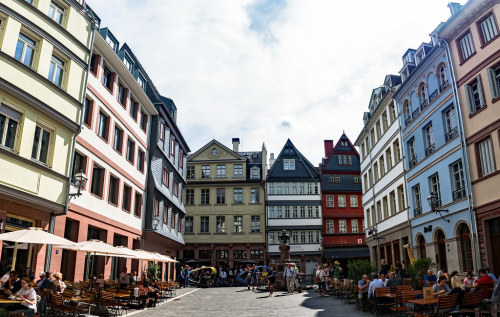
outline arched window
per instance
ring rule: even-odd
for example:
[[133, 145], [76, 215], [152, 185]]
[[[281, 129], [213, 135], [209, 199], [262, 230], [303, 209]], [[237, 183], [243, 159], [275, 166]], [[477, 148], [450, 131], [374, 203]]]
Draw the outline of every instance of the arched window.
[[438, 230], [435, 235], [437, 244], [438, 246], [438, 258], [436, 262], [437, 262], [438, 268], [444, 272], [447, 272], [447, 266], [446, 247], [445, 236], [442, 230]]
[[425, 240], [426, 239], [422, 236], [419, 236], [418, 241], [419, 258], [422, 259], [426, 258]]
[[438, 66], [437, 75], [438, 73], [438, 78], [440, 90], [440, 92], [444, 90], [448, 85], [446, 75], [445, 65], [446, 64], [442, 63]]
[[427, 104], [426, 103], [426, 90], [424, 82], [419, 85], [418, 93], [420, 98], [420, 101], [421, 105]]
[[460, 244], [462, 259], [463, 271], [469, 271], [473, 270], [472, 256], [471, 243], [469, 227], [465, 224], [461, 224], [458, 231], [460, 238]]
[[403, 111], [405, 115], [405, 119], [407, 120], [411, 120], [411, 112], [408, 100], [406, 100], [403, 105]]

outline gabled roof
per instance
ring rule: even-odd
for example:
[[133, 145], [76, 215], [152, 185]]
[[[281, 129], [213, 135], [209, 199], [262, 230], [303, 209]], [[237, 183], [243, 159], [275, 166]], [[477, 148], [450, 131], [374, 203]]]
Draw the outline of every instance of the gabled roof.
[[[297, 149], [293, 144], [290, 139], [288, 139], [280, 153], [271, 168], [268, 175], [268, 180], [273, 179], [319, 179], [320, 176], [318, 171]], [[295, 159], [295, 170], [283, 170], [283, 159]]]
[[[337, 160], [332, 161], [333, 164], [329, 164], [332, 158], [337, 155], [345, 155], [349, 154], [357, 156], [359, 158], [360, 157], [358, 152], [344, 132], [331, 152], [328, 157], [324, 159], [321, 168], [323, 170], [346, 170], [345, 166], [338, 168]], [[342, 146], [343, 141], [347, 141], [347, 146]], [[354, 170], [359, 170], [359, 166], [358, 168]]]
[[234, 155], [237, 159], [242, 160], [247, 160], [247, 158], [232, 150], [227, 147], [218, 141], [214, 139], [213, 140], [209, 142], [195, 152], [189, 155], [187, 159], [188, 162], [190, 162], [198, 155], [203, 152], [210, 147], [214, 145], [216, 145], [220, 147], [226, 151]]

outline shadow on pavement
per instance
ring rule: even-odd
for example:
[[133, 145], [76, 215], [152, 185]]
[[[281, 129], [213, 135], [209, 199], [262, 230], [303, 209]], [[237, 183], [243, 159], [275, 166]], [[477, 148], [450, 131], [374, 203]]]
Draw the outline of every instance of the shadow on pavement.
[[356, 310], [355, 305], [344, 303], [338, 299], [334, 297], [330, 296], [326, 297], [320, 296], [318, 294], [315, 290], [309, 290], [305, 296], [306, 300], [300, 305], [310, 309], [318, 310], [315, 316], [321, 317], [326, 316], [331, 316], [333, 311], [337, 315], [341, 315], [353, 317], [364, 316], [368, 316]]

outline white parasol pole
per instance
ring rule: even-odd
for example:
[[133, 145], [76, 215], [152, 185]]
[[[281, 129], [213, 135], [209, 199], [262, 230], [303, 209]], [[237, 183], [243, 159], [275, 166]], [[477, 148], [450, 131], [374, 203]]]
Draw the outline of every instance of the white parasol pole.
[[17, 255], [18, 246], [18, 242], [15, 242], [14, 246], [13, 257], [12, 261], [11, 270], [15, 270], [16, 261]]

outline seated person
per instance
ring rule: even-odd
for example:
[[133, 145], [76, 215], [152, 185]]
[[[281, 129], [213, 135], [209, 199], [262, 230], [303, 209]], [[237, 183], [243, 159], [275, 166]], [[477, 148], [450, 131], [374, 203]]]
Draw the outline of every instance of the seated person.
[[66, 285], [62, 279], [63, 279], [62, 273], [58, 272], [53, 275], [54, 279], [52, 282], [53, 287], [53, 291], [59, 293], [63, 293], [65, 288], [66, 288]]
[[[493, 281], [491, 277], [486, 272], [485, 268], [481, 268], [479, 271], [480, 278], [477, 281], [474, 286], [474, 291], [478, 289], [481, 284], [488, 284], [492, 282]], [[492, 292], [487, 290], [483, 291], [483, 298], [490, 298]]]
[[491, 272], [490, 271], [488, 267], [485, 268], [487, 275], [489, 275], [492, 279], [492, 280], [496, 282], [497, 280], [496, 276]]
[[463, 282], [463, 284], [469, 288], [473, 288], [476, 281], [476, 279], [472, 271], [468, 271], [470, 272], [467, 272], [467, 275]]
[[445, 295], [446, 295], [451, 292], [451, 290], [447, 284], [447, 278], [443, 275], [442, 274], [439, 278], [437, 283], [435, 285], [434, 283], [433, 290], [434, 296]]
[[18, 276], [17, 271], [12, 270], [9, 274], [9, 279], [4, 284], [2, 288], [2, 292], [6, 295], [13, 295], [18, 292], [21, 288], [21, 282], [18, 278]]
[[29, 278], [23, 278], [20, 283], [22, 288], [16, 292], [15, 296], [17, 300], [22, 300], [21, 304], [16, 304], [8, 308], [9, 311], [14, 311], [18, 313], [22, 313], [24, 317], [25, 316], [33, 316], [37, 311], [37, 296], [35, 291], [32, 287], [33, 284]]
[[433, 274], [432, 270], [428, 270], [428, 271], [424, 278], [424, 286], [430, 286], [436, 283], [437, 282], [437, 278], [436, 275]]
[[451, 281], [451, 288], [458, 288], [465, 291], [465, 290], [469, 290], [467, 286], [463, 284], [458, 275], [458, 270], [457, 272], [456, 270], [451, 273], [450, 283]]
[[96, 280], [96, 284], [103, 288], [104, 288], [105, 284], [104, 276], [103, 274], [99, 274]]
[[28, 278], [32, 283], [33, 285], [35, 282], [35, 277], [31, 272], [31, 270], [28, 266], [25, 270], [25, 272], [21, 278], [21, 279], [26, 278]]
[[47, 278], [47, 273], [42, 271], [42, 272], [39, 273], [39, 280], [36, 281], [36, 285], [38, 286], [40, 290], [42, 290], [46, 289], [49, 285], [50, 279]]
[[398, 286], [402, 284], [401, 278], [398, 278], [396, 274], [394, 272], [390, 272], [389, 275], [389, 279], [386, 284], [386, 287], [390, 287], [392, 292], [396, 286]]

